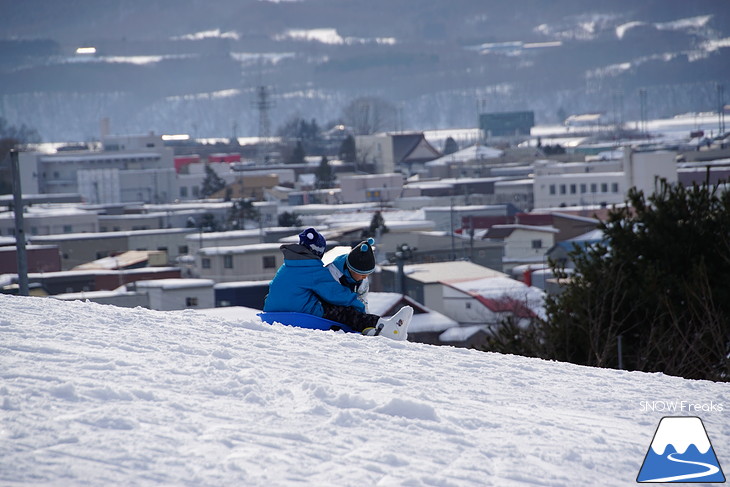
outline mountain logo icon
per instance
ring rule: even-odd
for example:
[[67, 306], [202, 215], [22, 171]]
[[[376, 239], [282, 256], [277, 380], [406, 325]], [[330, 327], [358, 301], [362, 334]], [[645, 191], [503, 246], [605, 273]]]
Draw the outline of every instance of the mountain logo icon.
[[637, 483], [656, 483], [671, 482], [694, 483], [698, 482], [707, 483], [724, 483], [726, 480], [702, 421], [699, 417], [664, 417], [660, 421], [637, 477]]

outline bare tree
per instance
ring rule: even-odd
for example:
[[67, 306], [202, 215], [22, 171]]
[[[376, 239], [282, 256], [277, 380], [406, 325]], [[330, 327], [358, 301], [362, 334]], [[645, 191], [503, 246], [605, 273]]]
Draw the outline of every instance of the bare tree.
[[394, 105], [384, 99], [377, 97], [368, 96], [355, 99], [344, 108], [343, 113], [343, 118], [346, 124], [352, 127], [357, 135], [368, 135], [383, 131], [394, 130], [397, 111]]

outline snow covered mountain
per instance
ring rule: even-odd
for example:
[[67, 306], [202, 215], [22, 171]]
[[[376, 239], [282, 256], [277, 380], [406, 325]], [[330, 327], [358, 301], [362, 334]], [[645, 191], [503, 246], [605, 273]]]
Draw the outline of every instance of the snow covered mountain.
[[5, 26], [0, 35], [0, 114], [15, 126], [24, 123], [37, 129], [45, 141], [79, 141], [99, 137], [101, 119], [109, 118], [112, 133], [187, 133], [194, 137], [229, 137], [234, 134], [258, 136], [257, 85], [269, 86], [271, 130], [275, 130], [295, 116], [327, 125], [346, 116], [346, 108], [358, 97], [377, 97], [385, 108], [381, 130], [421, 130], [475, 126], [477, 112], [533, 110], [538, 124], [562, 122], [566, 115], [603, 112], [613, 120], [641, 118], [639, 90], [645, 89], [649, 117], [667, 117], [678, 113], [717, 110], [719, 104], [717, 86], [730, 80], [730, 10], [716, 0], [661, 0], [593, 2], [555, 0], [551, 2], [483, 0], [448, 1], [380, 0], [361, 2], [330, 0], [280, 1], [240, 0], [98, 0], [94, 1], [0, 0]]
[[[633, 485], [662, 415], [701, 416], [721, 465], [730, 465], [730, 387], [726, 384], [688, 380], [662, 375], [599, 369], [477, 351], [262, 324], [253, 311], [240, 308], [176, 312], [121, 308], [84, 302], [0, 295], [0, 485], [97, 485], [396, 486], [620, 486]], [[669, 413], [656, 406], [666, 400], [715, 407]]]

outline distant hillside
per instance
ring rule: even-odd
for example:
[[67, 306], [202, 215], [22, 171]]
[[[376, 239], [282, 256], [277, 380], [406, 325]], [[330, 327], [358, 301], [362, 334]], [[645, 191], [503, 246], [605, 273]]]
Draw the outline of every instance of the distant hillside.
[[[185, 132], [201, 136], [229, 136], [236, 124], [239, 135], [257, 135], [259, 114], [253, 108], [255, 86], [269, 85], [273, 97], [270, 117], [274, 128], [296, 115], [319, 120], [324, 125], [341, 117], [343, 108], [357, 96], [378, 96], [399, 108], [399, 128], [420, 129], [475, 125], [476, 111], [535, 110], [538, 123], [558, 122], [558, 114], [588, 111], [615, 111], [615, 118], [639, 118], [638, 89], [647, 89], [651, 117], [717, 109], [717, 83], [730, 84], [730, 10], [717, 1], [654, 0], [638, 2], [619, 0], [599, 4], [569, 0], [550, 2], [519, 0], [511, 2], [475, 0], [418, 2], [414, 0], [356, 2], [336, 0], [267, 1], [129, 0], [29, 0], [22, 2], [0, 0], [5, 23], [0, 38], [0, 115], [12, 122], [35, 126], [46, 140], [98, 138], [99, 119], [109, 117], [114, 132]], [[76, 55], [78, 47], [96, 47], [94, 55]]]

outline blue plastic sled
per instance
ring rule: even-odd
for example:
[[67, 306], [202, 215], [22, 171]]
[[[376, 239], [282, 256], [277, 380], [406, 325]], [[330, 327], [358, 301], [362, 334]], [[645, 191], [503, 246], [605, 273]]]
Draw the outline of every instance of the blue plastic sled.
[[316, 316], [303, 313], [293, 312], [264, 312], [258, 314], [262, 321], [270, 324], [277, 322], [289, 326], [293, 326], [307, 329], [328, 330], [341, 330], [350, 333], [358, 333], [347, 325]]

